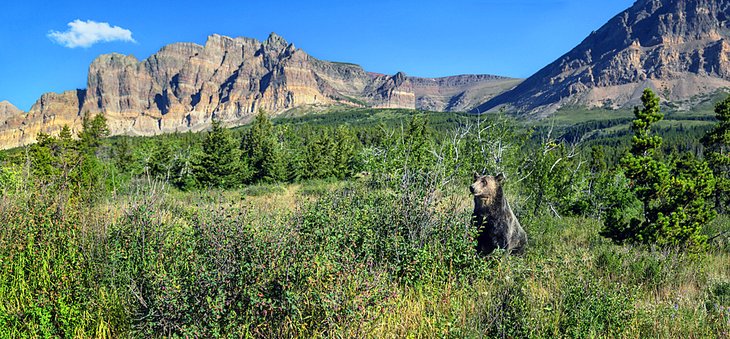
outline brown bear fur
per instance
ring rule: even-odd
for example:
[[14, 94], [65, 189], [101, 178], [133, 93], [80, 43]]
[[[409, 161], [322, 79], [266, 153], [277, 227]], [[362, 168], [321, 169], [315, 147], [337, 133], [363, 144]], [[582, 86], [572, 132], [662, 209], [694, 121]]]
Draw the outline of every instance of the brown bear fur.
[[503, 186], [505, 179], [503, 173], [496, 176], [481, 176], [474, 173], [474, 183], [469, 187], [474, 197], [475, 205], [473, 215], [473, 221], [480, 231], [477, 240], [477, 252], [484, 254], [491, 254], [496, 248], [504, 249], [509, 253], [522, 253], [527, 243], [527, 236], [510, 207], [504, 195]]

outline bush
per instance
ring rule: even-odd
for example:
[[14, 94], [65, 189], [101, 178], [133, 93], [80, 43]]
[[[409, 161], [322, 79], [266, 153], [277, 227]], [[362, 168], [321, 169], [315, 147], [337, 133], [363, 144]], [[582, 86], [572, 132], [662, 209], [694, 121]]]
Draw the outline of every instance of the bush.
[[620, 337], [628, 328], [633, 317], [634, 301], [633, 291], [628, 286], [616, 285], [610, 287], [590, 279], [574, 278], [568, 280], [563, 287], [564, 291], [563, 298], [561, 305], [565, 315], [560, 318], [560, 331], [570, 337], [592, 337], [599, 336]]
[[78, 214], [64, 213], [66, 209], [58, 205], [58, 200], [43, 194], [15, 195], [11, 203], [7, 198], [0, 201], [0, 256], [0, 302], [0, 332], [10, 337], [38, 336], [49, 337], [70, 337], [107, 336], [119, 335], [126, 325], [124, 306], [115, 290], [97, 282], [99, 268], [87, 260], [90, 253]]
[[708, 288], [707, 294], [707, 298], [705, 303], [705, 307], [714, 326], [717, 333], [730, 333], [730, 281], [717, 281]]
[[242, 196], [251, 196], [253, 197], [270, 195], [275, 194], [280, 194], [285, 192], [285, 188], [279, 184], [259, 184], [257, 185], [251, 185], [244, 187], [241, 191]]
[[2, 166], [0, 169], [0, 191], [11, 192], [20, 189], [22, 182], [22, 173], [20, 169], [16, 166]]

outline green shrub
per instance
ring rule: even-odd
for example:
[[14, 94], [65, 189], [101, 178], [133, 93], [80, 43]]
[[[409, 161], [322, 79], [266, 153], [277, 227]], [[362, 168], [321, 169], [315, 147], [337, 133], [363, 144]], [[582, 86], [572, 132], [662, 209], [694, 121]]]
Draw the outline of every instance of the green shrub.
[[634, 316], [634, 293], [630, 287], [623, 285], [608, 286], [590, 278], [575, 277], [569, 279], [565, 282], [561, 306], [563, 313], [559, 321], [560, 332], [569, 337], [596, 337], [601, 336], [618, 337], [628, 330], [631, 320]]
[[0, 169], [0, 191], [11, 192], [16, 191], [21, 188], [22, 182], [22, 173], [20, 168], [16, 166], [2, 166]]
[[726, 334], [730, 333], [730, 281], [717, 281], [708, 288], [705, 306], [710, 319], [716, 332]]
[[259, 196], [263, 196], [275, 194], [280, 194], [285, 192], [285, 188], [278, 184], [260, 184], [256, 185], [252, 185], [246, 186], [240, 191], [243, 196], [250, 196], [254, 197]]
[[6, 198], [0, 203], [0, 251], [0, 332], [11, 337], [39, 336], [48, 337], [104, 336], [108, 337], [120, 334], [125, 326], [124, 305], [120, 303], [116, 291], [99, 284], [97, 267], [87, 259], [90, 252], [77, 214], [69, 213], [51, 197], [43, 194], [31, 194], [27, 196], [17, 195], [11, 203]]

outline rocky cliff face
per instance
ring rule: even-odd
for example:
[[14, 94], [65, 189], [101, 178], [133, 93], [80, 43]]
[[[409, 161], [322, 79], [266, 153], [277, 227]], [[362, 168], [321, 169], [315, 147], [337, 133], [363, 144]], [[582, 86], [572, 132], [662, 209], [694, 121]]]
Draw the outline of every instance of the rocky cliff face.
[[438, 79], [411, 78], [402, 73], [391, 76], [368, 73], [357, 65], [324, 61], [312, 57], [272, 32], [266, 41], [211, 35], [204, 46], [191, 43], [178, 43], [166, 46], [150, 57], [141, 61], [132, 56], [117, 54], [100, 55], [89, 67], [87, 89], [43, 95], [26, 115], [0, 104], [0, 118], [6, 121], [0, 128], [0, 147], [7, 148], [32, 143], [39, 132], [55, 134], [66, 124], [74, 131], [79, 129], [83, 113], [105, 114], [112, 134], [149, 135], [179, 131], [206, 129], [214, 118], [232, 125], [243, 123], [261, 109], [272, 114], [307, 105], [331, 105], [335, 104], [384, 108], [423, 108], [435, 110], [466, 110], [487, 99], [498, 89], [515, 84], [516, 80], [490, 76], [463, 76]]
[[498, 96], [479, 107], [482, 111], [505, 106], [519, 112], [545, 115], [564, 105], [570, 104], [617, 107], [636, 104], [645, 87], [653, 88], [663, 99], [675, 101], [687, 99], [695, 95], [707, 93], [722, 87], [730, 87], [730, 0], [639, 0], [629, 9], [619, 14], [598, 30], [594, 32], [578, 46], [513, 89]]

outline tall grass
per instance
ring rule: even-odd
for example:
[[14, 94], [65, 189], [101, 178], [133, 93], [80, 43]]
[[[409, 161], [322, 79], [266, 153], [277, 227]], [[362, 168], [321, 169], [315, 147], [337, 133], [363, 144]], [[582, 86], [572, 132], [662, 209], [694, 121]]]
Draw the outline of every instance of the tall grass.
[[[474, 251], [468, 198], [456, 186], [434, 199], [430, 187], [413, 182], [397, 190], [363, 182], [349, 183], [315, 184], [316, 190], [304, 188], [302, 193], [283, 191], [181, 193], [147, 189], [94, 206], [62, 206], [62, 199], [49, 198], [52, 194], [19, 193], [3, 195], [0, 205], [0, 337], [221, 337], [597, 337], [727, 337], [730, 333], [730, 255], [725, 240], [716, 241], [709, 252], [690, 256], [678, 251], [614, 245], [598, 235], [601, 223], [591, 219], [542, 216], [522, 221], [531, 240], [525, 255], [478, 257]], [[720, 219], [708, 233], [730, 229], [727, 219]], [[285, 198], [285, 204], [271, 204]]]

